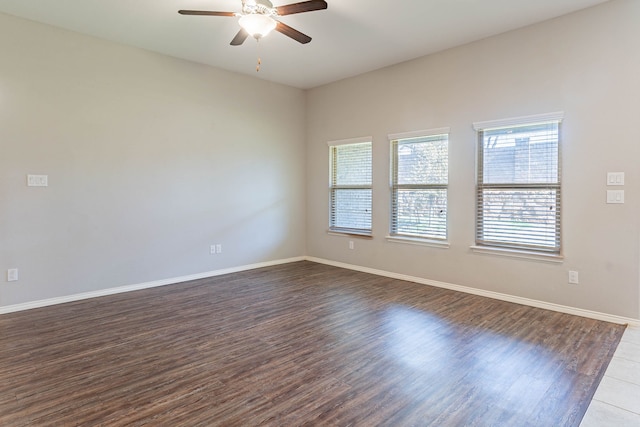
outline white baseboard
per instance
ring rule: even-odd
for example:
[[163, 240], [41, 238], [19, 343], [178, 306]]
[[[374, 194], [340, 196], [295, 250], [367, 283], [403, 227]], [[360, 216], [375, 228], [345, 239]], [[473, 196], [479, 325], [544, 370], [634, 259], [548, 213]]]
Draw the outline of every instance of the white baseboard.
[[464, 286], [396, 273], [308, 256], [302, 256], [291, 258], [271, 261], [217, 270], [189, 275], [117, 287], [19, 304], [0, 307], [0, 315], [81, 300], [139, 290], [168, 285], [244, 271], [305, 260], [338, 267], [411, 282], [462, 292], [495, 299], [554, 311], [619, 324], [626, 324], [638, 327], [640, 323], [640, 319], [629, 318], [536, 300]]
[[298, 257], [271, 261], [241, 266], [177, 277], [105, 289], [83, 293], [18, 304], [0, 307], [0, 315], [37, 308], [93, 298], [162, 286], [228, 274], [243, 271], [306, 260], [306, 258], [302, 256]]
[[465, 286], [442, 282], [381, 270], [312, 257], [305, 257], [306, 260], [319, 263], [343, 268], [406, 281], [452, 290], [495, 299], [549, 310], [619, 324], [626, 324], [634, 326], [640, 326], [640, 319], [634, 319], [598, 312], [531, 299], [490, 291]]

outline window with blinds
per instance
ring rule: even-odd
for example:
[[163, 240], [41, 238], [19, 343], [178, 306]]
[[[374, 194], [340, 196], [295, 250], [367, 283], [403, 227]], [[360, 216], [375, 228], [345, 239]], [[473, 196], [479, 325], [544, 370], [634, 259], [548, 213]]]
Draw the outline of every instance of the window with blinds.
[[521, 119], [508, 120], [506, 125], [499, 122], [487, 122], [474, 125], [478, 133], [478, 155], [476, 244], [480, 246], [490, 246], [559, 254], [561, 249], [561, 189], [560, 134], [561, 112], [547, 115]]
[[391, 217], [390, 232], [391, 236], [442, 240], [447, 240], [447, 206], [448, 184], [448, 129], [443, 133], [432, 134], [428, 131], [424, 131], [426, 135], [414, 136], [419, 133], [390, 136], [392, 152], [391, 157]]
[[329, 143], [330, 147], [330, 222], [329, 227], [330, 231], [357, 234], [370, 235], [372, 230], [372, 144], [370, 138], [354, 140], [342, 141]]

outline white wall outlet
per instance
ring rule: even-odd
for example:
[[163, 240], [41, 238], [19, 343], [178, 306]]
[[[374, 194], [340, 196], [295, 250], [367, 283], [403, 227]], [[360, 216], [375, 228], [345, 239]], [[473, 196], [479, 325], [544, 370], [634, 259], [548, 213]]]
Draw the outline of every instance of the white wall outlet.
[[222, 253], [222, 244], [217, 244], [215, 245], [216, 249], [216, 253]]
[[16, 268], [11, 268], [7, 270], [7, 280], [8, 282], [17, 281], [18, 279], [18, 269]]
[[216, 246], [214, 245], [210, 245], [210, 254], [216, 254]]
[[354, 241], [350, 240], [349, 243], [349, 249], [352, 250], [354, 249]]
[[569, 284], [579, 284], [579, 276], [577, 271], [569, 271]]
[[48, 185], [48, 175], [27, 175], [27, 185], [31, 187], [47, 187]]

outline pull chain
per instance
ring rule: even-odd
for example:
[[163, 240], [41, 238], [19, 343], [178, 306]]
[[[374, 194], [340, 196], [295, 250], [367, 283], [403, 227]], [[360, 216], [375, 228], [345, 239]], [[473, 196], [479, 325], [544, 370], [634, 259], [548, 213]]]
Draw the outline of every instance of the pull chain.
[[257, 63], [256, 68], [256, 72], [258, 72], [260, 71], [261, 61], [259, 53], [259, 46], [260, 38], [256, 38], [256, 43], [257, 41], [256, 47]]

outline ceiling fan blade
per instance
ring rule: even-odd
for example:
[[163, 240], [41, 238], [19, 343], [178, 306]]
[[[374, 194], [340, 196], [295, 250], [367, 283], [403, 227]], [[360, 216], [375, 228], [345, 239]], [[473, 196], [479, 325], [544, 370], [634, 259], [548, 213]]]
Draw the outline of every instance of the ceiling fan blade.
[[281, 22], [277, 22], [275, 30], [303, 44], [309, 43], [312, 39], [312, 38], [304, 34]]
[[327, 5], [326, 1], [322, 0], [310, 0], [297, 3], [275, 7], [278, 15], [281, 16], [324, 9], [327, 9]]
[[232, 17], [236, 16], [236, 13], [232, 12], [223, 12], [209, 11], [187, 10], [179, 10], [178, 13], [184, 15], [196, 15], [217, 16], [225, 16]]
[[250, 34], [244, 29], [242, 27], [231, 42], [230, 45], [234, 46], [238, 46], [244, 43], [244, 42]]

